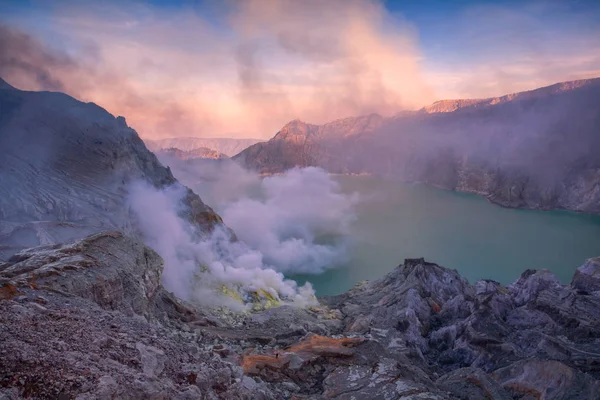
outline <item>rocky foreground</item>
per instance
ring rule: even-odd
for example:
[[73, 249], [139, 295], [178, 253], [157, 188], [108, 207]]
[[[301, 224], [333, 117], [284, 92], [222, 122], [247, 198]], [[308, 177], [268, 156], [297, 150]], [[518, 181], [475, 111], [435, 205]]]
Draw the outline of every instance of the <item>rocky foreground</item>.
[[570, 285], [563, 285], [548, 271], [526, 271], [516, 283], [505, 287], [491, 280], [470, 284], [456, 272], [419, 259], [407, 261], [380, 280], [360, 284], [343, 295], [322, 299], [319, 307], [304, 309], [283, 306], [258, 313], [236, 314], [224, 310], [199, 308], [178, 300], [161, 286], [162, 259], [151, 249], [117, 231], [100, 233], [72, 243], [21, 250], [0, 267], [0, 399], [103, 399], [126, 398], [167, 399], [600, 399], [600, 259], [590, 259], [576, 272]]

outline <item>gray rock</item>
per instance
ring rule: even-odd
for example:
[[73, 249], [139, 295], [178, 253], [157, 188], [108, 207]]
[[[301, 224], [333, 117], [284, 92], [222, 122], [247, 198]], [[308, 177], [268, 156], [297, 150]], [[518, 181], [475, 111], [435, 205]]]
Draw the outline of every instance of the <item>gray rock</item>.
[[593, 292], [600, 291], [600, 258], [592, 258], [587, 260], [585, 264], [577, 268], [571, 284], [572, 286], [581, 291], [589, 293]]
[[556, 399], [600, 399], [600, 383], [588, 375], [567, 366], [560, 362], [549, 360], [523, 360], [504, 368], [494, 371], [493, 377], [514, 397], [528, 396], [551, 400]]
[[[199, 318], [201, 314], [166, 291], [160, 283], [164, 263], [158, 254], [138, 240], [124, 235], [120, 232], [112, 231], [92, 235], [84, 239], [64, 245], [43, 246], [24, 250], [12, 256], [6, 266], [0, 273], [0, 278], [11, 282], [17, 286], [29, 285], [90, 299], [105, 309], [120, 311], [130, 316], [139, 315], [152, 320], [193, 320]], [[40, 302], [38, 294], [34, 301]]]
[[203, 398], [202, 393], [198, 387], [193, 385], [188, 386], [188, 387], [175, 397], [176, 400], [202, 400]]
[[[496, 372], [527, 359], [546, 361], [553, 360], [589, 378], [574, 380], [569, 390], [575, 393], [584, 393], [598, 382], [600, 354], [596, 349], [600, 344], [600, 297], [597, 292], [581, 291], [574, 286], [564, 286], [548, 271], [526, 271], [518, 281], [508, 287], [489, 281], [480, 281], [471, 286], [452, 271], [418, 260], [409, 260], [384, 278], [363, 285], [361, 289], [323, 300], [344, 312], [345, 334], [355, 333], [353, 327], [367, 315], [371, 317], [369, 337], [384, 346], [388, 357], [392, 356], [404, 365], [409, 362], [431, 378], [438, 374], [445, 376], [435, 380], [440, 390], [475, 393], [483, 387], [495, 398], [505, 398], [505, 393], [493, 382]], [[543, 379], [545, 369], [530, 369], [531, 376], [526, 374], [520, 379], [527, 380]], [[588, 280], [588, 276], [582, 274], [579, 270], [579, 279]], [[470, 374], [471, 383], [461, 382]], [[589, 266], [581, 269], [590, 272]]]
[[[91, 301], [77, 296], [67, 297], [55, 292], [46, 292], [42, 289], [21, 288], [24, 293], [31, 294], [42, 291], [48, 300], [46, 314], [33, 309], [28, 313], [13, 313], [10, 300], [0, 301], [0, 340], [3, 350], [11, 350], [0, 355], [0, 388], [5, 391], [9, 388], [21, 398], [55, 399], [64, 396], [81, 399], [144, 398], [162, 399], [173, 398], [190, 399], [199, 398], [197, 389], [190, 388], [201, 374], [209, 378], [201, 391], [206, 397], [223, 398], [274, 398], [267, 387], [243, 388], [234, 384], [233, 371], [237, 367], [205, 352], [198, 337], [193, 334], [190, 338], [182, 337], [177, 330], [131, 318], [117, 311], [107, 311]], [[186, 369], [186, 365], [194, 365], [193, 371]]]
[[165, 364], [165, 353], [161, 350], [151, 346], [147, 346], [142, 343], [136, 343], [136, 348], [140, 354], [140, 359], [143, 371], [146, 376], [151, 377], [155, 377], [161, 374], [164, 368]]
[[514, 300], [518, 306], [525, 304], [536, 298], [541, 291], [553, 288], [560, 288], [561, 284], [557, 277], [547, 270], [538, 271], [534, 270], [528, 270], [523, 272], [519, 280], [513, 283], [509, 288], [514, 294]]
[[504, 388], [489, 375], [482, 370], [468, 367], [456, 370], [444, 375], [437, 380], [436, 383], [440, 389], [445, 390], [451, 393], [453, 398], [466, 400], [475, 399], [504, 400], [511, 400], [512, 398]]
[[162, 263], [157, 255], [137, 241], [116, 231], [94, 235], [73, 243], [22, 250], [0, 272], [0, 393], [9, 398], [57, 398], [61, 396], [83, 399], [125, 398], [180, 399], [275, 399], [293, 396], [321, 399], [385, 399], [518, 398], [529, 395], [551, 399], [594, 398], [600, 389], [600, 292], [583, 290], [581, 285], [590, 281], [589, 264], [579, 270], [573, 285], [562, 285], [547, 271], [525, 271], [518, 281], [507, 287], [488, 280], [469, 284], [458, 273], [420, 259], [410, 259], [383, 278], [362, 284], [342, 295], [321, 299], [321, 306], [304, 309], [285, 306], [247, 315], [195, 309], [166, 293], [159, 280]]

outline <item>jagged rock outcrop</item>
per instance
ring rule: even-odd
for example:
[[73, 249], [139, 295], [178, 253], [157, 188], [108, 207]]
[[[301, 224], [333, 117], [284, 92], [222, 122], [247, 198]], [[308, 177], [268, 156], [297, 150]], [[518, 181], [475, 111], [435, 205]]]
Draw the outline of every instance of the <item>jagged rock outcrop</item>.
[[127, 316], [140, 315], [147, 319], [165, 322], [184, 321], [201, 318], [188, 307], [161, 286], [161, 279], [163, 268], [163, 261], [157, 253], [136, 239], [128, 237], [117, 231], [110, 231], [93, 235], [72, 243], [45, 246], [24, 250], [12, 256], [0, 269], [0, 284], [10, 285], [15, 288], [30, 287], [61, 293], [66, 293], [91, 300], [106, 309], [119, 311]]
[[423, 182], [440, 188], [477, 193], [502, 206], [542, 209], [564, 209], [600, 214], [600, 144], [600, 78], [565, 83], [491, 99], [442, 101], [416, 112], [405, 112], [390, 118], [368, 116], [342, 120], [320, 126], [294, 121], [288, 124], [268, 142], [253, 145], [233, 158], [244, 165], [264, 173], [277, 173], [296, 166], [320, 166], [333, 173], [376, 174], [402, 180]]
[[592, 293], [600, 291], [600, 258], [591, 258], [583, 265], [577, 269], [573, 278], [572, 286], [578, 290], [585, 293]]
[[140, 243], [117, 232], [104, 232], [67, 245], [25, 249], [0, 266], [0, 395], [7, 399], [46, 398], [101, 399], [105, 398], [250, 399], [308, 398], [313, 399], [526, 399], [600, 399], [600, 291], [596, 290], [600, 264], [593, 258], [578, 269], [571, 285], [563, 285], [548, 271], [527, 271], [513, 284], [506, 287], [492, 281], [467, 282], [456, 272], [419, 259], [409, 260], [381, 279], [360, 284], [343, 295], [321, 299], [321, 306], [305, 309], [283, 306], [258, 313], [237, 314], [217, 309], [199, 310], [168, 295], [157, 280], [162, 268], [159, 256]]
[[[0, 88], [0, 260], [5, 259], [20, 249], [33, 246], [65, 242], [107, 229], [118, 229], [133, 235], [138, 233], [135, 221], [127, 204], [127, 195], [132, 182], [144, 181], [157, 188], [177, 184], [170, 170], [159, 163], [154, 154], [149, 151], [133, 129], [128, 127], [123, 117], [116, 118], [97, 105], [78, 101], [62, 93], [20, 91], [4, 83]], [[215, 222], [220, 223], [220, 218], [192, 192], [188, 190], [182, 213], [200, 229], [209, 229]]]
[[[600, 353], [596, 350], [600, 344], [600, 314], [595, 310], [600, 304], [600, 296], [579, 291], [576, 286], [593, 280], [592, 267], [598, 274], [600, 267], [589, 261], [579, 272], [572, 286], [563, 286], [549, 271], [526, 271], [517, 282], [505, 288], [494, 281], [479, 281], [470, 286], [458, 273], [421, 260], [410, 260], [382, 279], [357, 287], [345, 294], [329, 299], [330, 306], [338, 308], [344, 314], [345, 332], [356, 332], [378, 341], [392, 358], [408, 357], [412, 364], [426, 372], [439, 388], [449, 390], [458, 398], [522, 398], [530, 395], [536, 398], [600, 398]], [[585, 275], [580, 274], [581, 270], [589, 271]]]
[[592, 259], [579, 269], [571, 285], [563, 285], [548, 271], [526, 271], [517, 282], [506, 287], [492, 281], [479, 281], [471, 285], [454, 271], [417, 259], [409, 260], [382, 279], [358, 285], [343, 295], [321, 299], [329, 307], [304, 311], [292, 311], [284, 307], [248, 317], [241, 326], [228, 329], [226, 334], [217, 334], [213, 328], [201, 328], [228, 343], [231, 349], [248, 332], [255, 332], [264, 325], [266, 337], [252, 333], [248, 337], [254, 344], [240, 358], [246, 374], [310, 398], [343, 399], [406, 398], [452, 399], [504, 399], [523, 398], [558, 399], [600, 399], [600, 353], [596, 350], [600, 344], [599, 292], [582, 292], [577, 286], [592, 284], [600, 268]]
[[202, 148], [207, 148], [230, 157], [234, 156], [250, 146], [261, 141], [260, 139], [244, 138], [211, 138], [189, 137], [181, 137], [177, 138], [167, 138], [154, 140], [148, 139], [143, 139], [150, 150], [156, 152], [171, 148], [176, 148], [185, 151], [191, 151]]

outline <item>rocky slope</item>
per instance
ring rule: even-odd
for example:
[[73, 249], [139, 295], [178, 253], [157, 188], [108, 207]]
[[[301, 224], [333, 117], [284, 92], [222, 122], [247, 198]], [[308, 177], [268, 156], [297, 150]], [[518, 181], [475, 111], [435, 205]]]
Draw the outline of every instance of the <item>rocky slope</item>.
[[212, 350], [211, 343], [192, 331], [197, 326], [214, 324], [213, 319], [183, 303], [165, 291], [160, 283], [162, 260], [155, 252], [141, 243], [118, 232], [106, 232], [66, 245], [48, 246], [21, 251], [0, 268], [0, 340], [2, 344], [0, 362], [0, 399], [71, 399], [149, 398], [154, 399], [265, 398], [269, 391], [257, 383], [242, 381], [242, 369], [232, 363], [228, 363]]
[[[117, 228], [135, 236], [138, 232], [135, 221], [126, 203], [128, 188], [132, 182], [143, 180], [157, 188], [177, 183], [170, 170], [160, 164], [154, 154], [149, 151], [133, 129], [128, 127], [123, 117], [116, 118], [95, 104], [80, 102], [62, 93], [20, 91], [0, 80], [0, 261], [22, 248], [43, 244], [54, 244], [79, 238], [91, 233]], [[192, 192], [188, 190], [182, 212], [201, 229], [208, 228], [221, 219]]]
[[179, 138], [169, 138], [153, 140], [149, 139], [143, 140], [151, 151], [157, 151], [172, 148], [176, 148], [185, 151], [190, 151], [202, 148], [207, 148], [230, 157], [235, 155], [252, 145], [261, 141], [260, 139], [232, 138], [207, 138], [185, 137]]
[[406, 112], [391, 118], [372, 116], [344, 119], [320, 126], [292, 120], [270, 141], [253, 145], [233, 158], [246, 166], [267, 173], [276, 173], [295, 166], [320, 166], [334, 173], [371, 173], [408, 181], [421, 181], [441, 188], [478, 193], [503, 206], [545, 209], [565, 209], [600, 214], [600, 134], [600, 78], [581, 81], [566, 82], [535, 90], [491, 99], [441, 101], [416, 112]]
[[117, 232], [104, 232], [67, 245], [39, 247], [22, 251], [0, 266], [0, 399], [70, 399], [148, 398], [159, 399], [600, 399], [600, 259], [592, 259], [578, 269], [570, 285], [563, 285], [547, 271], [526, 271], [517, 282], [505, 288], [492, 280], [469, 284], [455, 272], [421, 260], [408, 260], [382, 279], [358, 285], [345, 294], [322, 300], [321, 306], [303, 309], [284, 306], [253, 314], [232, 314], [217, 310], [199, 310], [165, 293], [158, 279], [162, 268], [160, 257], [142, 244]]

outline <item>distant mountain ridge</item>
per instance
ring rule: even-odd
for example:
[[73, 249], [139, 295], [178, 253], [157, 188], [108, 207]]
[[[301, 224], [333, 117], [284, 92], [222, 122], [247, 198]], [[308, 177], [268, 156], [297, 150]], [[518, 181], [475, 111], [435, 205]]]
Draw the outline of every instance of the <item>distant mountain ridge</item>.
[[285, 125], [271, 140], [251, 146], [233, 158], [247, 167], [263, 173], [278, 173], [297, 166], [320, 166], [333, 173], [376, 174], [406, 181], [417, 181], [447, 189], [478, 193], [503, 206], [548, 209], [566, 209], [600, 214], [600, 94], [600, 78], [560, 83], [539, 89], [488, 99], [446, 100], [437, 102], [418, 111], [404, 112], [387, 119], [376, 114], [339, 120], [322, 125], [315, 125], [296, 120]]
[[163, 149], [175, 148], [184, 151], [192, 151], [201, 148], [207, 148], [218, 152], [230, 157], [235, 155], [252, 145], [262, 141], [261, 139], [243, 138], [239, 139], [235, 138], [209, 138], [187, 137], [169, 138], [155, 140], [145, 139], [144, 141], [149, 149], [154, 152]]
[[222, 159], [229, 158], [228, 156], [215, 150], [204, 147], [200, 147], [193, 150], [185, 151], [177, 148], [173, 148], [161, 149], [155, 152], [159, 158], [162, 156], [174, 157], [181, 160], [189, 160], [198, 158], [207, 159]]
[[453, 112], [463, 108], [474, 107], [481, 107], [494, 105], [517, 100], [530, 99], [537, 98], [575, 89], [589, 85], [594, 85], [599, 78], [594, 79], [590, 79], [562, 82], [548, 86], [532, 90], [504, 95], [505, 96], [480, 99], [458, 99], [437, 101], [428, 106], [423, 107], [420, 111], [428, 113], [436, 113]]

